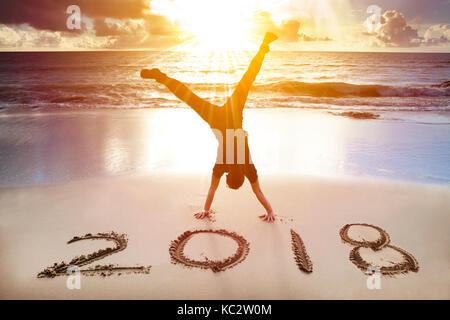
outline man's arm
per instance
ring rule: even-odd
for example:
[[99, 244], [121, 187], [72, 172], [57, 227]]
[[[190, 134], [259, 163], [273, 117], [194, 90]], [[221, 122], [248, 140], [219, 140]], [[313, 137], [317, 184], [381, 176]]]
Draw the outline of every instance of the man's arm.
[[208, 216], [209, 216], [210, 212], [211, 205], [213, 201], [215, 193], [217, 189], [220, 182], [220, 178], [218, 178], [213, 174], [212, 174], [210, 187], [208, 193], [204, 206], [204, 209], [200, 212], [196, 213], [194, 216], [199, 219], [202, 219]]
[[254, 193], [259, 201], [263, 206], [267, 212], [267, 214], [259, 216], [263, 221], [272, 222], [275, 220], [272, 207], [267, 199], [264, 195], [260, 187], [258, 179], [253, 183], [251, 183], [251, 186]]

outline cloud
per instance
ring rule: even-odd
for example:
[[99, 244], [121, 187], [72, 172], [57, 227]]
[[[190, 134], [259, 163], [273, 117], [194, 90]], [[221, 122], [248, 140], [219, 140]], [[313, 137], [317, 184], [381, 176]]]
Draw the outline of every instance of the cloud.
[[150, 0], [77, 0], [73, 1], [71, 0], [70, 3], [79, 5], [83, 13], [93, 18], [106, 18], [106, 17], [118, 19], [139, 19], [144, 18], [150, 11]]
[[22, 25], [16, 28], [11, 27], [7, 25], [0, 24], [0, 48], [7, 48], [11, 47], [24, 49], [31, 48], [51, 48], [59, 46], [61, 44], [62, 40], [61, 34], [49, 31], [43, 30], [37, 30], [34, 28], [27, 25]]
[[164, 17], [159, 15], [150, 14], [150, 0], [42, 0], [38, 1], [32, 0], [16, 0], [14, 1], [4, 1], [0, 2], [0, 23], [4, 24], [13, 25], [27, 24], [36, 29], [54, 31], [69, 31], [66, 26], [66, 21], [68, 17], [66, 10], [69, 5], [79, 5], [82, 17], [93, 19], [100, 30], [97, 32], [105, 36], [109, 30], [111, 35], [115, 35], [123, 29], [117, 24], [109, 27], [101, 23], [106, 19], [125, 20], [125, 28], [130, 27], [137, 20], [141, 20], [145, 22], [146, 28], [151, 34], [160, 35], [164, 35], [173, 34], [173, 27], [169, 21]]
[[107, 18], [103, 19], [95, 19], [93, 25], [93, 31], [97, 37], [106, 37], [107, 39], [105, 48], [113, 49], [128, 48], [142, 48], [151, 47], [172, 46], [179, 43], [178, 32], [178, 27], [170, 23], [165, 17], [157, 15], [149, 15], [144, 19], [129, 19], [123, 20]]
[[[440, 25], [433, 25], [427, 29], [423, 37], [419, 35], [418, 30], [410, 26], [407, 22], [403, 14], [394, 10], [386, 11], [380, 18], [380, 23], [374, 27], [372, 27], [373, 32], [364, 32], [363, 34], [374, 37], [377, 42], [372, 44], [375, 45], [390, 47], [414, 47], [426, 45], [435, 45], [448, 42], [450, 38], [450, 27], [448, 24]], [[365, 22], [366, 26], [370, 26], [371, 22], [370, 17]]]
[[[42, 0], [38, 1], [30, 0], [0, 1], [0, 25], [4, 26], [0, 30], [1, 46], [6, 47], [24, 47], [26, 42], [30, 47], [51, 47], [52, 43], [56, 47], [62, 44], [81, 46], [85, 45], [89, 48], [95, 47], [96, 37], [98, 41], [98, 46], [120, 48], [136, 48], [144, 47], [149, 44], [158, 47], [168, 44], [173, 45], [178, 41], [177, 34], [178, 28], [163, 16], [151, 14], [150, 9], [150, 0]], [[69, 16], [66, 12], [67, 7], [74, 4], [80, 6], [82, 18], [82, 30], [67, 30], [66, 21]], [[70, 37], [79, 39], [65, 39]], [[28, 37], [25, 32], [29, 32]], [[52, 31], [54, 35], [50, 35]]]
[[[185, 35], [178, 26], [163, 16], [151, 12], [150, 0], [15, 0], [13, 1], [0, 1], [0, 47], [5, 48], [38, 48], [36, 47], [62, 49], [96, 48], [113, 48], [120, 49], [157, 47], [162, 48], [180, 43], [179, 37]], [[362, 16], [358, 22], [351, 22], [353, 42], [343, 41], [340, 33], [333, 30], [343, 29], [343, 23], [337, 24], [335, 20], [318, 19], [317, 12], [327, 12], [339, 5], [327, 10], [318, 5], [318, 1], [310, 0], [303, 2], [292, 0], [270, 12], [257, 11], [252, 19], [253, 32], [261, 36], [267, 31], [272, 31], [278, 35], [283, 46], [296, 46], [298, 42], [317, 42], [330, 41], [329, 35], [338, 40], [334, 43], [347, 48], [363, 46], [369, 38], [372, 45], [386, 47], [402, 47], [441, 46], [450, 43], [450, 24], [435, 24], [446, 20], [430, 20], [423, 17], [426, 13], [422, 12], [424, 7], [429, 5], [422, 1], [412, 0], [421, 9], [409, 11], [403, 6], [400, 11], [394, 10], [384, 12], [377, 27], [370, 32], [366, 32], [362, 36], [360, 23]], [[66, 26], [67, 7], [74, 4], [81, 8], [82, 20], [82, 30], [68, 30]], [[360, 10], [365, 16], [365, 7], [360, 2], [369, 3], [369, 0], [348, 1], [358, 3], [357, 8], [353, 3], [351, 8]], [[436, 17], [444, 15], [442, 8], [438, 3], [446, 2], [450, 0], [431, 0], [433, 8], [441, 8]], [[310, 47], [329, 46], [325, 43], [310, 43]], [[407, 21], [401, 12], [415, 18]], [[379, 0], [381, 5], [387, 4], [387, 0]], [[249, 11], [250, 18], [254, 8]], [[421, 24], [424, 20], [427, 24]]]
[[101, 37], [104, 36], [120, 36], [141, 33], [145, 30], [144, 20], [134, 20], [130, 19], [126, 20], [115, 20], [107, 18], [105, 19], [94, 19], [94, 31], [96, 35]]
[[144, 18], [149, 11], [150, 0], [47, 0], [16, 0], [12, 1], [0, 1], [0, 23], [5, 24], [28, 24], [36, 29], [55, 31], [66, 31], [66, 20], [68, 16], [66, 12], [67, 7], [71, 5], [79, 5], [82, 14], [91, 18], [102, 18], [131, 19], [139, 19]]
[[295, 19], [284, 20], [278, 25], [274, 22], [269, 12], [261, 11], [256, 12], [253, 18], [253, 30], [255, 33], [263, 35], [267, 31], [273, 32], [278, 35], [279, 39], [286, 42], [307, 41], [330, 41], [331, 39], [327, 37], [322, 38], [318, 37], [313, 37], [306, 34], [300, 31], [301, 22], [299, 20]]
[[[395, 46], [406, 47], [413, 46], [417, 45], [417, 41], [419, 38], [417, 30], [408, 25], [405, 18], [403, 14], [394, 10], [386, 11], [380, 18], [379, 24], [374, 27], [372, 33], [365, 33], [368, 35], [372, 35], [378, 40], [380, 44], [387, 46]], [[370, 17], [366, 21], [366, 25], [371, 24]]]
[[108, 18], [106, 19], [96, 19], [94, 22], [94, 32], [97, 37], [106, 38], [104, 48], [112, 49], [133, 48], [162, 47], [176, 45], [180, 41], [176, 35], [175, 27], [167, 27], [166, 22], [162, 20], [160, 24], [150, 23], [147, 21], [142, 19], [138, 20], [117, 20]]
[[300, 39], [299, 30], [300, 26], [300, 22], [297, 20], [292, 20], [283, 21], [281, 24], [280, 29], [279, 27], [280, 40], [290, 42], [298, 41]]
[[60, 31], [66, 29], [66, 22], [65, 20], [67, 16], [65, 12], [67, 6], [63, 5], [64, 0], [59, 3], [55, 1], [47, 0], [34, 1], [30, 0], [19, 0], [15, 1], [0, 1], [0, 23], [5, 24], [13, 24], [17, 25], [24, 24], [28, 24], [36, 29], [55, 31]]
[[433, 25], [431, 26], [425, 31], [424, 36], [422, 42], [423, 43], [427, 45], [436, 45], [450, 42], [450, 25], [448, 24], [436, 24], [438, 25]]

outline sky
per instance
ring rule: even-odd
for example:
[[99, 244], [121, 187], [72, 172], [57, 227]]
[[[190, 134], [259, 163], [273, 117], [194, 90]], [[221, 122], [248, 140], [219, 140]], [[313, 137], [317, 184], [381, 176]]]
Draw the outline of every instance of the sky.
[[[158, 0], [16, 0], [0, 2], [0, 51], [57, 50], [137, 50], [144, 49], [167, 50], [235, 50], [254, 49], [266, 31], [272, 31], [281, 38], [274, 45], [275, 49], [284, 50], [369, 51], [450, 52], [450, 0]], [[77, 10], [67, 10], [72, 4], [79, 7], [79, 15]]]

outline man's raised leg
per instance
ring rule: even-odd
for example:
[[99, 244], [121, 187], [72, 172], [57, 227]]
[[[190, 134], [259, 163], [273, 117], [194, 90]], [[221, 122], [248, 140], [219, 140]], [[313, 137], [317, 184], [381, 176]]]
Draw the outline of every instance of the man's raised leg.
[[248, 96], [249, 90], [256, 78], [261, 68], [265, 55], [265, 54], [269, 52], [269, 44], [279, 38], [275, 34], [267, 32], [258, 52], [251, 62], [246, 72], [241, 79], [230, 98], [232, 105], [242, 110], [243, 109]]
[[199, 114], [202, 119], [209, 123], [209, 120], [211, 120], [214, 105], [203, 99], [198, 96], [189, 89], [186, 85], [179, 81], [175, 79], [169, 77], [158, 69], [154, 68], [155, 69], [143, 69], [141, 72], [141, 77], [148, 79], [153, 79], [164, 85], [176, 96], [182, 101], [189, 105], [193, 109]]

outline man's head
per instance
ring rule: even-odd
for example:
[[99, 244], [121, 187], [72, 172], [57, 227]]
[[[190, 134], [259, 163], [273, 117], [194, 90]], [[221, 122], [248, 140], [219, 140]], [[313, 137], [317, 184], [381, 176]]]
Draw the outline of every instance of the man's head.
[[244, 182], [245, 177], [243, 171], [238, 167], [233, 167], [230, 171], [226, 176], [226, 182], [229, 188], [234, 189], [236, 190], [240, 188]]

